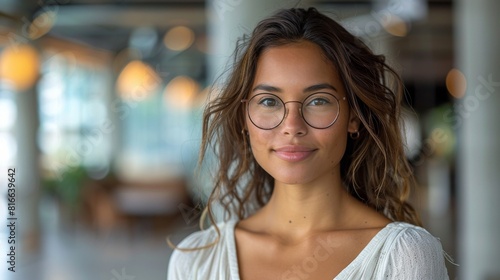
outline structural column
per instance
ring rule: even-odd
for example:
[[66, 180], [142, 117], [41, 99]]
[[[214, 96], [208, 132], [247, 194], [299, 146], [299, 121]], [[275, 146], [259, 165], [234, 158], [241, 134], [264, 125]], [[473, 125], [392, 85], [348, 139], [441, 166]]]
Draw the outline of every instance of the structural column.
[[498, 35], [500, 0], [458, 0], [456, 4], [455, 24], [457, 28], [455, 45], [457, 49], [457, 65], [467, 79], [467, 93], [456, 105], [456, 114], [453, 121], [459, 133], [458, 188], [459, 186], [458, 221], [459, 279], [500, 279], [500, 168], [500, 108], [500, 39]]
[[40, 189], [39, 152], [36, 144], [38, 125], [38, 106], [36, 93], [33, 87], [29, 90], [15, 93], [17, 109], [16, 128], [15, 128], [17, 144], [16, 169], [16, 189], [17, 197], [16, 206], [18, 218], [17, 222], [19, 226], [17, 230], [18, 253], [21, 261], [26, 260], [23, 255], [38, 250], [40, 236], [38, 203], [40, 194]]

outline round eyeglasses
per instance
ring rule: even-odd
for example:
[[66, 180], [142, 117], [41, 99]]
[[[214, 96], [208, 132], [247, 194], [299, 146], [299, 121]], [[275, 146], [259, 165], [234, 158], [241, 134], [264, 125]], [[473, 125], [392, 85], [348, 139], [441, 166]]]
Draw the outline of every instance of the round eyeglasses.
[[340, 110], [339, 100], [333, 94], [320, 92], [309, 95], [303, 102], [297, 101], [292, 101], [284, 102], [276, 95], [268, 93], [264, 93], [258, 94], [249, 99], [244, 99], [240, 101], [247, 104], [247, 113], [250, 120], [256, 127], [265, 130], [270, 130], [279, 126], [285, 118], [288, 112], [285, 105], [288, 103], [297, 103], [301, 104], [299, 111], [301, 116], [308, 125], [317, 129], [325, 129], [333, 125], [338, 118]]

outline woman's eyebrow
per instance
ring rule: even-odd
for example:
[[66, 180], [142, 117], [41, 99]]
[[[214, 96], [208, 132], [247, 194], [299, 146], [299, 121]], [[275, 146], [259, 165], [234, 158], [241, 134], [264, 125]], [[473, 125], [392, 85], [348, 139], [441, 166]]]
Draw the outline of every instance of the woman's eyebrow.
[[310, 92], [326, 89], [334, 90], [332, 91], [338, 92], [336, 88], [332, 85], [327, 83], [320, 83], [322, 84], [318, 84], [310, 86], [304, 89], [304, 92]]
[[[338, 92], [336, 88], [332, 85], [327, 83], [320, 83], [322, 84], [317, 84], [307, 87], [302, 91], [306, 93], [325, 89], [329, 89]], [[258, 90], [261, 90], [269, 92], [276, 92], [281, 93], [282, 89], [272, 86], [264, 84], [259, 84], [253, 88], [252, 92], [254, 92]]]
[[269, 92], [282, 92], [282, 90], [278, 88], [268, 85], [264, 84], [260, 84], [253, 88], [252, 92], [254, 92], [258, 90], [261, 90]]

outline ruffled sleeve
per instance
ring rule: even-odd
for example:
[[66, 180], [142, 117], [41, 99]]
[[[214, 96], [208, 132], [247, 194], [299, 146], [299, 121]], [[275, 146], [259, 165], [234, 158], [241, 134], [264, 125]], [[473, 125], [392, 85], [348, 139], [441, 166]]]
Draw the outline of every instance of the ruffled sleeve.
[[387, 254], [385, 255], [383, 275], [380, 279], [388, 279], [401, 280], [405, 279], [412, 280], [417, 280], [421, 279], [430, 280], [438, 280], [449, 279], [445, 265], [444, 258], [444, 253], [440, 241], [424, 229], [416, 226], [410, 226], [400, 231], [396, 231], [397, 235], [388, 243]]

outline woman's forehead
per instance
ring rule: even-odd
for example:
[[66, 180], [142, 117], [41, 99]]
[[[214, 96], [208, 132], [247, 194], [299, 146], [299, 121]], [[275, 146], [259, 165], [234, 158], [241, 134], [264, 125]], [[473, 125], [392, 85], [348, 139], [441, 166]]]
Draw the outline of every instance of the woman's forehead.
[[318, 85], [329, 85], [329, 87], [322, 87], [334, 91], [342, 91], [343, 87], [335, 65], [326, 59], [320, 47], [313, 43], [304, 40], [304, 42], [288, 44], [270, 48], [263, 52], [257, 61], [256, 70], [253, 83], [250, 92], [256, 89], [273, 88], [277, 91], [291, 89], [309, 92], [308, 88], [313, 88]]

